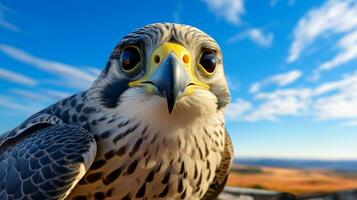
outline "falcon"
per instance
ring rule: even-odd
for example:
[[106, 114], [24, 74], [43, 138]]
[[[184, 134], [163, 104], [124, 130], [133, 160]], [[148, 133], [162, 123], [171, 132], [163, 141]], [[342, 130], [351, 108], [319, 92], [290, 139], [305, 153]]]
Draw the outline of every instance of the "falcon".
[[230, 95], [223, 69], [222, 53], [218, 44], [208, 35], [194, 27], [170, 23], [159, 23], [146, 26], [126, 35], [113, 50], [104, 69], [88, 90], [66, 98], [35, 114], [17, 127], [0, 137], [0, 199], [60, 200], [65, 199], [75, 200], [100, 199], [124, 200], [137, 199], [215, 199], [224, 187], [232, 160], [233, 151], [230, 139], [225, 129], [224, 118], [224, 111], [230, 100]]

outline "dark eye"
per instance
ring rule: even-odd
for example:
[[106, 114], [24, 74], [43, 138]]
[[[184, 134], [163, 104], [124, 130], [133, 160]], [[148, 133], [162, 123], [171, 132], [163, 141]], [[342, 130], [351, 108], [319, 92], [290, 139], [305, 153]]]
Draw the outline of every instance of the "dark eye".
[[201, 56], [199, 64], [202, 66], [205, 71], [209, 73], [213, 73], [216, 67], [217, 63], [217, 58], [214, 52], [210, 51], [205, 51]]
[[141, 56], [138, 48], [134, 46], [128, 46], [123, 49], [120, 55], [120, 60], [121, 66], [124, 71], [131, 71], [138, 66], [138, 65], [141, 61]]

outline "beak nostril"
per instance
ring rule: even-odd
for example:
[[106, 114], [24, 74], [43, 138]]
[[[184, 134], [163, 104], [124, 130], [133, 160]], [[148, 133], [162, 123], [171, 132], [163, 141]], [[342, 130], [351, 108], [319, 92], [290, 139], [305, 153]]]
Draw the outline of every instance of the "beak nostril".
[[154, 61], [157, 65], [160, 61], [160, 56], [159, 55], [155, 55], [154, 57]]
[[186, 53], [182, 58], [183, 62], [186, 64], [190, 63], [189, 62], [189, 57]]

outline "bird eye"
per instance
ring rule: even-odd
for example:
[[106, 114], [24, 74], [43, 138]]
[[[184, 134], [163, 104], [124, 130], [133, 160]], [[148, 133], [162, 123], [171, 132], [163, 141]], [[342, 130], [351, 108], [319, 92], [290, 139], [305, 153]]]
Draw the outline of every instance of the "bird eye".
[[211, 51], [206, 51], [202, 53], [199, 63], [202, 68], [209, 74], [213, 73], [216, 67], [217, 63], [217, 58], [215, 53]]
[[128, 46], [123, 49], [120, 55], [120, 61], [122, 69], [127, 72], [132, 72], [138, 67], [140, 62], [141, 62], [141, 56], [138, 48], [134, 46]]

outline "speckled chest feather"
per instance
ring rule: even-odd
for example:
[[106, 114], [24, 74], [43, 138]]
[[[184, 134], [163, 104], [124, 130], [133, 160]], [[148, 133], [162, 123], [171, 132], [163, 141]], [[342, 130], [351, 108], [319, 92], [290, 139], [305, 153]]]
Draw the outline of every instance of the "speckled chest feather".
[[103, 199], [119, 200], [142, 199], [195, 199], [208, 200], [215, 199], [222, 190], [226, 182], [232, 160], [233, 150], [229, 137], [224, 128], [224, 111], [231, 98], [223, 68], [223, 57], [218, 44], [209, 36], [196, 28], [185, 25], [166, 23], [157, 23], [140, 28], [126, 35], [113, 50], [104, 69], [88, 90], [69, 97], [35, 114], [16, 128], [0, 136], [0, 199], [72, 199], [76, 200]]
[[[59, 104], [57, 110], [62, 110], [56, 114], [70, 123], [78, 124], [87, 129], [95, 136], [98, 148], [96, 158], [90, 169], [66, 199], [200, 199], [206, 192], [215, 175], [215, 172], [219, 165], [224, 147], [224, 131], [223, 116], [213, 116], [209, 118], [197, 119], [186, 127], [176, 128], [164, 124], [160, 127], [154, 127], [144, 121], [128, 118], [119, 114], [106, 113], [96, 110], [76, 101], [76, 97], [73, 97], [66, 102]], [[51, 112], [57, 112], [54, 107]], [[71, 108], [66, 110], [62, 107]]]

